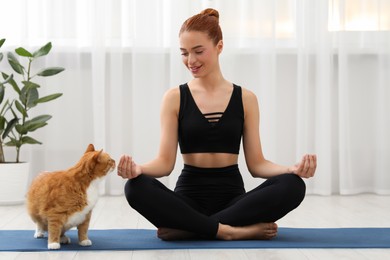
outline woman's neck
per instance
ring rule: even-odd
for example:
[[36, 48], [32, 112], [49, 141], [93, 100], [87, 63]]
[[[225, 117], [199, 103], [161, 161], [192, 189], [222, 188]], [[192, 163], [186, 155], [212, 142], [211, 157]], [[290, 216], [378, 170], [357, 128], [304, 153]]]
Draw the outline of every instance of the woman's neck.
[[196, 85], [201, 86], [206, 89], [213, 90], [211, 89], [217, 88], [227, 83], [226, 79], [223, 77], [222, 73], [218, 72], [220, 73], [213, 73], [208, 75], [204, 77], [198, 78], [193, 78], [195, 79], [191, 80], [190, 85]]

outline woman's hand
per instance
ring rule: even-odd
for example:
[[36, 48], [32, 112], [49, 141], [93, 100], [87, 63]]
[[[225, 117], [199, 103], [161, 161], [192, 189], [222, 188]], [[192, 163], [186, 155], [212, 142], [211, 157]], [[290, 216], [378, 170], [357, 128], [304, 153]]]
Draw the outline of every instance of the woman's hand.
[[317, 164], [317, 159], [316, 155], [304, 155], [301, 161], [295, 165], [290, 167], [288, 171], [294, 173], [303, 178], [309, 178], [314, 176]]
[[118, 176], [120, 176], [125, 179], [132, 179], [138, 177], [142, 172], [142, 171], [141, 167], [134, 162], [131, 156], [125, 155], [123, 155], [120, 159], [117, 170]]

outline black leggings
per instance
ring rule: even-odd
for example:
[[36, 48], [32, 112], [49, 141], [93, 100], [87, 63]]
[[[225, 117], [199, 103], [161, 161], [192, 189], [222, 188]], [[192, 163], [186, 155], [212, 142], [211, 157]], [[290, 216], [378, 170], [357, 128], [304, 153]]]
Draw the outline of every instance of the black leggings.
[[130, 205], [153, 224], [157, 227], [163, 227], [183, 230], [195, 233], [202, 237], [209, 238], [216, 238], [219, 223], [235, 226], [242, 226], [260, 223], [275, 222], [297, 207], [302, 201], [305, 195], [305, 184], [301, 178], [294, 174], [284, 174], [270, 178], [251, 191], [245, 192], [242, 178], [237, 165], [220, 168], [201, 168], [185, 165], [179, 178], [174, 191], [169, 189], [156, 179], [143, 174], [134, 179], [129, 180], [125, 186], [125, 195]]

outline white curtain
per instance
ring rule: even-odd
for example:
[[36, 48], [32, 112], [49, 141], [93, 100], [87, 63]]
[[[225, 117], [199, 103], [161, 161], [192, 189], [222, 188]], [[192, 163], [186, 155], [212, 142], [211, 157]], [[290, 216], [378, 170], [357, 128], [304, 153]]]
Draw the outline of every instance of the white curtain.
[[[219, 11], [225, 46], [220, 58], [224, 75], [228, 80], [256, 92], [260, 103], [262, 144], [267, 159], [281, 164], [290, 165], [301, 159], [303, 153], [317, 153], [318, 167], [315, 178], [307, 180], [308, 193], [325, 195], [370, 192], [378, 194], [390, 194], [390, 104], [390, 0], [198, 0], [7, 0], [0, 0], [0, 38], [8, 39], [0, 51], [7, 52], [20, 46], [33, 50], [50, 41], [54, 44], [51, 54], [39, 62], [41, 66], [60, 66], [67, 69], [55, 77], [42, 80], [41, 93], [64, 92], [62, 98], [38, 107], [36, 112], [53, 114], [48, 126], [37, 131], [34, 136], [44, 144], [22, 147], [22, 159], [32, 163], [32, 176], [43, 170], [67, 169], [77, 161], [89, 143], [108, 152], [118, 161], [121, 154], [126, 153], [133, 155], [139, 164], [148, 161], [156, 155], [159, 143], [159, 118], [161, 97], [167, 89], [188, 81], [191, 77], [181, 63], [178, 41], [178, 32], [183, 20], [207, 7], [213, 7]], [[102, 187], [102, 193], [112, 195], [122, 194], [124, 181], [116, 176], [116, 172], [109, 176]], [[242, 154], [240, 160], [241, 170], [248, 190], [263, 180], [250, 178]], [[171, 176], [161, 180], [172, 188], [183, 164], [179, 152], [176, 167]], [[0, 71], [9, 70], [9, 66], [4, 59], [0, 64]], [[13, 150], [8, 148], [7, 158], [11, 159]]]

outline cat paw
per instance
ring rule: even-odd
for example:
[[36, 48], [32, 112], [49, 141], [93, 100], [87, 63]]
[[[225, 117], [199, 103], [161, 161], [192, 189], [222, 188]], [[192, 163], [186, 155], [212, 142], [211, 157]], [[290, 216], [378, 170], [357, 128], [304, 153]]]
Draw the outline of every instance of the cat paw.
[[44, 232], [40, 231], [36, 230], [38, 231], [35, 231], [34, 238], [35, 238], [39, 239], [37, 238], [43, 238], [44, 236]]
[[70, 244], [71, 243], [71, 239], [68, 237], [64, 235], [64, 237], [63, 235], [60, 239], [60, 243], [63, 244]]
[[49, 243], [48, 245], [48, 249], [53, 250], [61, 249], [60, 248], [60, 243], [53, 242], [55, 243]]
[[92, 245], [92, 241], [88, 239], [84, 240], [79, 242], [79, 245], [84, 246], [91, 246]]

